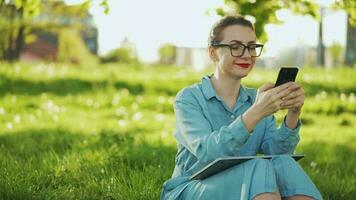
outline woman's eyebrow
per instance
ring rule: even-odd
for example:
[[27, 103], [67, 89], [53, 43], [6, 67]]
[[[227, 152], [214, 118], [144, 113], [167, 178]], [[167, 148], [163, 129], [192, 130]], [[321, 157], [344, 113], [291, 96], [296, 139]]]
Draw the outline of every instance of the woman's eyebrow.
[[[234, 43], [243, 44], [243, 42], [238, 40], [231, 40], [230, 43]], [[247, 44], [254, 44], [257, 42], [255, 41], [251, 41], [247, 42]]]

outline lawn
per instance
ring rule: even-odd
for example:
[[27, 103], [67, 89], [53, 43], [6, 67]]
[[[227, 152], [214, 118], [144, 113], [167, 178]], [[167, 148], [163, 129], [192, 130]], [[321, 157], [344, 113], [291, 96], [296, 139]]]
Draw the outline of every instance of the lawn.
[[[184, 67], [156, 66], [136, 66], [116, 64], [93, 67], [81, 67], [56, 64], [16, 64], [0, 63], [0, 199], [145, 199], [158, 199], [163, 182], [170, 177], [173, 169], [176, 150], [176, 144], [172, 134], [174, 127], [174, 121], [172, 104], [176, 93], [182, 88], [200, 80], [201, 76], [211, 73], [212, 69], [196, 72]], [[325, 199], [352, 200], [356, 195], [356, 69], [343, 68], [328, 70], [317, 68], [302, 68], [297, 79], [303, 86], [307, 95], [302, 117], [301, 141], [296, 152], [307, 156], [299, 162], [319, 187]], [[255, 69], [243, 83], [250, 87], [258, 87], [268, 81], [273, 82], [277, 74], [277, 70], [267, 69]], [[275, 114], [280, 123], [285, 112], [281, 111]]]

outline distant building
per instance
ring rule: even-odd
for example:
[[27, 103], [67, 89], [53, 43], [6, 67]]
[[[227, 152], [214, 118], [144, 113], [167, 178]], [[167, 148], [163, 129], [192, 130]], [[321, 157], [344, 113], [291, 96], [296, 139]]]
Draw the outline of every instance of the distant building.
[[55, 61], [57, 60], [59, 44], [58, 31], [61, 27], [66, 27], [76, 29], [78, 29], [81, 37], [90, 52], [96, 55], [98, 51], [98, 28], [94, 25], [92, 16], [88, 11], [88, 9], [84, 8], [80, 5], [67, 5], [62, 1], [43, 1], [41, 4], [42, 8], [39, 16], [35, 17], [32, 24], [37, 27], [33, 27], [34, 32], [33, 33], [36, 37], [35, 41], [29, 44], [25, 44], [20, 54], [20, 59], [29, 61], [44, 60]]
[[201, 70], [213, 64], [210, 58], [209, 59], [207, 48], [201, 48], [181, 47], [177, 47], [175, 65], [182, 66], [190, 66], [194, 69], [197, 70]]

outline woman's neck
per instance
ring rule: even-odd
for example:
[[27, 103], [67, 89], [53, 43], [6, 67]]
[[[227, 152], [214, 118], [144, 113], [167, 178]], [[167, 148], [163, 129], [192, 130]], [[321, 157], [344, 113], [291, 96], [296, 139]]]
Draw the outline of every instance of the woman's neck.
[[218, 95], [224, 99], [226, 101], [230, 101], [236, 102], [239, 92], [240, 87], [241, 79], [234, 79], [230, 77], [226, 76], [224, 76], [218, 72], [215, 72], [213, 76], [211, 77], [211, 81], [214, 88]]

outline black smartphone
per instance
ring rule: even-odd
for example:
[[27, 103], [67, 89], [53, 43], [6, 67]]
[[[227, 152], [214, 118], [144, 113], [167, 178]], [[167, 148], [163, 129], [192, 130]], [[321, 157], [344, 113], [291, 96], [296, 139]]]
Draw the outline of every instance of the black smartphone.
[[294, 82], [296, 78], [298, 72], [298, 68], [296, 67], [282, 67], [279, 72], [278, 77], [276, 81], [275, 86], [276, 87], [285, 83], [290, 82]]

